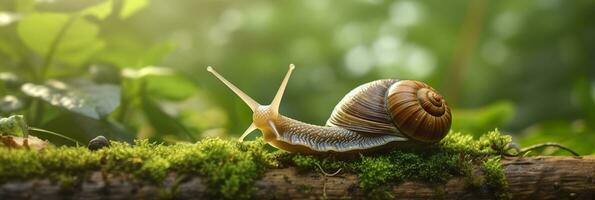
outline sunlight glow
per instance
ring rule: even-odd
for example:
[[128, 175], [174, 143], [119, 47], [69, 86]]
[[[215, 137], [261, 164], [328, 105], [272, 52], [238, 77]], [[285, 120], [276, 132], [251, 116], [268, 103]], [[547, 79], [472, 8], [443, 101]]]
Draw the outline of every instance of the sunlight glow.
[[365, 31], [362, 26], [361, 24], [352, 22], [350, 22], [346, 24], [335, 30], [333, 38], [334, 40], [335, 45], [341, 48], [346, 49], [362, 43], [364, 42]]
[[375, 61], [372, 54], [370, 52], [367, 47], [363, 46], [356, 46], [347, 53], [345, 57], [345, 66], [349, 73], [355, 76], [360, 76], [365, 74], [369, 72], [375, 64]]
[[213, 26], [210, 30], [208, 36], [211, 42], [217, 45], [222, 45], [226, 44], [229, 40], [231, 34], [242, 26], [243, 22], [243, 14], [239, 10], [233, 9], [228, 9], [223, 12], [220, 18], [218, 23]]
[[496, 17], [493, 23], [493, 28], [495, 33], [502, 37], [508, 37], [512, 36], [517, 33], [521, 26], [522, 25], [521, 16], [515, 12], [509, 11], [500, 14]]
[[403, 27], [414, 25], [418, 23], [422, 17], [422, 11], [418, 2], [412, 1], [399, 1], [392, 4], [389, 11], [390, 15], [390, 19], [392, 23], [396, 26]]
[[401, 39], [396, 37], [390, 36], [382, 36], [377, 39], [374, 43], [372, 48], [377, 60], [378, 65], [386, 66], [389, 65], [395, 65], [401, 60], [400, 53], [401, 55], [400, 49], [403, 43]]
[[14, 14], [15, 13], [5, 12], [0, 12], [0, 26], [5, 26], [10, 24], [20, 19], [20, 15]]
[[407, 72], [411, 74], [412, 78], [419, 79], [423, 79], [428, 77], [434, 70], [436, 66], [436, 62], [434, 57], [429, 51], [424, 48], [417, 46], [411, 46], [409, 50], [406, 54], [405, 60], [404, 67], [407, 71]]

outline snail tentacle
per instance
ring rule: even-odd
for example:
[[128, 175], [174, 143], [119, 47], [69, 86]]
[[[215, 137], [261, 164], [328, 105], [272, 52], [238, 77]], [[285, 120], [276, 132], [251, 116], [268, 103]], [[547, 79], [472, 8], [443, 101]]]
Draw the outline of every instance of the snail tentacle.
[[280, 86], [271, 104], [270, 105], [273, 110], [273, 113], [278, 114], [279, 109], [282, 98], [288, 82], [291, 75], [295, 67], [293, 64], [289, 64], [289, 69]]
[[250, 134], [252, 132], [257, 129], [256, 125], [253, 123], [251, 123], [251, 124], [241, 136], [239, 139], [240, 142], [243, 142], [244, 138]]
[[222, 76], [215, 70], [210, 66], [208, 66], [206, 70], [210, 72], [214, 75], [230, 89], [239, 97], [250, 107], [252, 111], [253, 111], [257, 110], [255, 109], [261, 105], [253, 99], [248, 95], [243, 92], [243, 91], [227, 80]]

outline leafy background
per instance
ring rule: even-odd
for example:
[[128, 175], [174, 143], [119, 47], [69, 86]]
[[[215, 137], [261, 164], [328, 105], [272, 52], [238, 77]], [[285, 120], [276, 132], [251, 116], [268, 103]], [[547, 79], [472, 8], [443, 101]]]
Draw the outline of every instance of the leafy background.
[[[260, 102], [267, 103], [271, 100], [289, 64], [294, 63], [297, 69], [288, 87], [281, 111], [288, 116], [316, 124], [324, 124], [336, 103], [351, 89], [362, 83], [381, 78], [415, 79], [427, 82], [443, 94], [454, 109], [453, 130], [478, 135], [495, 128], [512, 135], [523, 146], [552, 140], [567, 145], [584, 154], [595, 154], [595, 58], [595, 2], [591, 0], [466, 1], [360, 0], [341, 1], [323, 0], [282, 1], [268, 0], [239, 1], [205, 0], [195, 1], [167, 0], [0, 0], [0, 112], [3, 117], [23, 113], [31, 126], [55, 131], [84, 142], [98, 135], [105, 135], [111, 139], [130, 141], [136, 138], [148, 138], [162, 142], [194, 141], [203, 137], [237, 137], [251, 121], [251, 112], [246, 106], [205, 70], [209, 64]], [[57, 144], [68, 144], [59, 138], [44, 137]]]

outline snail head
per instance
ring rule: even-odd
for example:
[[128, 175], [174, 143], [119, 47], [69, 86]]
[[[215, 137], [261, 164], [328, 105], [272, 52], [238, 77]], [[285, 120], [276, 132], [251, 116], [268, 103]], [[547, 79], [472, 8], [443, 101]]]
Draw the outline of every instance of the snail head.
[[257, 102], [234, 85], [218, 73], [210, 66], [206, 70], [210, 72], [215, 76], [229, 88], [249, 106], [253, 112], [253, 122], [248, 128], [242, 135], [239, 140], [242, 141], [245, 137], [256, 129], [266, 130], [275, 129], [274, 125], [271, 125], [271, 122], [279, 117], [279, 109], [281, 101], [289, 79], [293, 70], [295, 69], [295, 65], [291, 64], [288, 71], [271, 104], [269, 105], [262, 105]]

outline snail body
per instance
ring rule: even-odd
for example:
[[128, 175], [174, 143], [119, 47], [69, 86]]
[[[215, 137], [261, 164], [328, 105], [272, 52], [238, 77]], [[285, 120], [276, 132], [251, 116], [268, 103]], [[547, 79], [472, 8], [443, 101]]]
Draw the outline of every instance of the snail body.
[[312, 125], [279, 114], [279, 106], [285, 89], [290, 76], [295, 67], [291, 65], [271, 105], [261, 105], [240, 90], [220, 75], [211, 67], [206, 68], [239, 96], [253, 111], [253, 122], [240, 138], [240, 142], [250, 133], [256, 129], [260, 129], [266, 142], [277, 148], [292, 152], [311, 154], [323, 154], [327, 153], [344, 154], [370, 151], [401, 144], [430, 144], [440, 141], [448, 133], [451, 123], [451, 112], [444, 98], [428, 85], [419, 81], [390, 79], [378, 80], [364, 84], [352, 90], [337, 104], [325, 126]]

